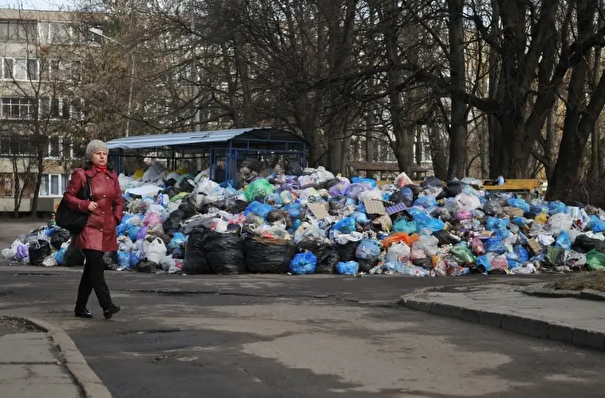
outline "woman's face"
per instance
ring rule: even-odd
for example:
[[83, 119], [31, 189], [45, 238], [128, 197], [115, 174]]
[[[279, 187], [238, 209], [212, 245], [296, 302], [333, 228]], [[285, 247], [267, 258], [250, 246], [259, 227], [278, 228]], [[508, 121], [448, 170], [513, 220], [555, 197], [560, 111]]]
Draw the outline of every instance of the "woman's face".
[[107, 151], [103, 150], [100, 150], [93, 153], [92, 158], [91, 160], [94, 165], [99, 166], [103, 166], [107, 165]]

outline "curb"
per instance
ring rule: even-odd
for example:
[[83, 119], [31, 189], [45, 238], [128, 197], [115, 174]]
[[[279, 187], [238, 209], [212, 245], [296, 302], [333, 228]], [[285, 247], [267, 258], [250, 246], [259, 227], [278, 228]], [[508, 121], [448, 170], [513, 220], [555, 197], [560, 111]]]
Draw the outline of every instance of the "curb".
[[111, 394], [107, 388], [99, 378], [89, 366], [81, 353], [71, 338], [60, 328], [44, 321], [26, 317], [5, 315], [7, 316], [0, 316], [0, 318], [12, 320], [24, 321], [34, 325], [48, 333], [51, 342], [59, 352], [63, 359], [64, 365], [84, 394], [86, 398], [112, 398]]
[[605, 333], [591, 330], [576, 328], [566, 325], [513, 314], [508, 314], [474, 309], [453, 305], [432, 302], [428, 300], [416, 299], [410, 297], [427, 290], [422, 289], [415, 294], [402, 296], [399, 302], [400, 306], [411, 309], [441, 316], [459, 319], [465, 321], [501, 329], [526, 336], [552, 340], [569, 344], [579, 347], [605, 351]]

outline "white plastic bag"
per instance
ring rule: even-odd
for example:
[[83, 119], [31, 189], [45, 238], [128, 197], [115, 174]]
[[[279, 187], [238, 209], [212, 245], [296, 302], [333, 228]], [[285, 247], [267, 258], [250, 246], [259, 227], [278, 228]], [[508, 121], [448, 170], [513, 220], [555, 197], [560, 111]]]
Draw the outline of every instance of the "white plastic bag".
[[162, 258], [166, 257], [167, 249], [163, 241], [159, 238], [155, 238], [152, 242], [145, 241], [143, 245], [144, 247], [144, 252], [146, 256], [148, 261], [159, 264]]
[[547, 225], [548, 229], [556, 238], [563, 231], [569, 232], [572, 226], [573, 222], [572, 217], [568, 214], [562, 213], [558, 213], [549, 218]]
[[479, 197], [472, 195], [463, 193], [456, 196], [456, 200], [458, 211], [472, 211], [481, 207], [481, 203]]
[[344, 245], [350, 242], [358, 242], [362, 240], [363, 238], [363, 234], [359, 232], [355, 231], [354, 231], [349, 234], [344, 234], [339, 231], [334, 231], [334, 239], [338, 244], [343, 245]]
[[414, 242], [412, 248], [414, 250], [420, 250], [424, 252], [428, 256], [433, 256], [437, 255], [438, 249], [438, 245], [439, 241], [435, 236], [429, 235], [431, 236], [421, 236], [420, 239]]
[[146, 182], [151, 182], [157, 179], [162, 174], [163, 168], [162, 164], [158, 162], [152, 164], [145, 172], [141, 180], [141, 181]]
[[57, 266], [58, 264], [55, 258], [52, 255], [45, 258], [42, 263], [44, 266], [49, 267]]
[[176, 263], [174, 259], [170, 256], [164, 256], [159, 263], [163, 271], [168, 272], [171, 268], [176, 266]]
[[215, 182], [211, 180], [208, 178], [201, 178], [201, 179], [196, 189], [196, 193], [200, 194], [211, 195], [218, 193], [219, 189], [219, 185]]
[[319, 166], [311, 175], [311, 176], [315, 184], [321, 184], [325, 182], [335, 178], [334, 174], [328, 171], [322, 166]]
[[369, 191], [365, 191], [360, 193], [358, 199], [362, 202], [366, 200], [382, 200], [382, 192], [380, 189], [376, 188], [374, 189]]
[[399, 242], [392, 245], [388, 250], [386, 258], [387, 262], [395, 263], [399, 262], [400, 263], [407, 263], [410, 258], [411, 254], [411, 250], [409, 246], [403, 242]]
[[9, 248], [2, 250], [2, 256], [6, 259], [4, 260], [9, 260], [13, 259], [16, 253], [15, 251]]
[[401, 172], [395, 179], [395, 185], [400, 188], [409, 185], [413, 185], [413, 181], [409, 178], [405, 172]]

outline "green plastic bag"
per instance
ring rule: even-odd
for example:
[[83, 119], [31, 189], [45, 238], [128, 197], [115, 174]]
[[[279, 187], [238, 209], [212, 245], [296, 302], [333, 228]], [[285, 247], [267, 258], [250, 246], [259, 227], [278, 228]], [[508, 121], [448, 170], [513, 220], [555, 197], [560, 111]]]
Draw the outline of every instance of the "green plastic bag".
[[590, 270], [599, 271], [605, 271], [605, 254], [604, 254], [593, 249], [585, 255], [587, 259], [587, 264]]
[[458, 245], [450, 248], [450, 253], [455, 260], [460, 264], [474, 264], [476, 260], [470, 248], [464, 245]]
[[417, 225], [415, 221], [407, 221], [404, 217], [399, 219], [394, 222], [393, 227], [394, 232], [401, 232], [408, 233], [409, 235], [413, 234], [417, 232]]
[[257, 179], [247, 186], [244, 192], [244, 195], [248, 202], [253, 202], [256, 198], [261, 197], [263, 198], [270, 194], [274, 193], [274, 187], [265, 179]]
[[564, 256], [566, 251], [560, 247], [556, 246], [549, 246], [547, 249], [546, 256], [547, 264], [554, 267], [561, 266], [565, 266], [565, 261]]

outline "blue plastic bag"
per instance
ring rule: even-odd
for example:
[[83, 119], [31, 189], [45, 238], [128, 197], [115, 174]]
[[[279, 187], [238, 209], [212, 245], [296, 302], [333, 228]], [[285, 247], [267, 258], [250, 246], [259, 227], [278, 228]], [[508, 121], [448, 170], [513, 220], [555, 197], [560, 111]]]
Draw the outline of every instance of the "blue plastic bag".
[[301, 204], [299, 203], [291, 203], [291, 204], [284, 206], [283, 209], [289, 213], [290, 217], [294, 219], [299, 217], [301, 212]]
[[423, 196], [419, 198], [414, 202], [414, 206], [417, 206], [422, 207], [427, 209], [436, 207], [438, 204], [435, 198], [434, 198], [430, 196]]
[[290, 272], [297, 275], [312, 274], [314, 273], [317, 265], [317, 258], [313, 253], [309, 252], [305, 252], [296, 254], [290, 263]]
[[344, 234], [349, 234], [354, 231], [356, 230], [356, 226], [355, 219], [351, 217], [345, 217], [334, 224], [333, 230], [338, 231], [339, 231]]
[[132, 270], [133, 269], [139, 264], [140, 260], [139, 256], [135, 253], [130, 253], [129, 260], [129, 266]]
[[375, 188], [377, 185], [376, 181], [372, 179], [359, 177], [353, 177], [350, 181], [354, 184], [364, 184], [370, 186], [371, 188]]
[[349, 261], [347, 262], [341, 262], [337, 263], [336, 268], [338, 274], [345, 275], [354, 275], [358, 272], [359, 265], [357, 262], [353, 261]]
[[601, 220], [601, 219], [594, 215], [590, 215], [590, 220], [587, 227], [592, 231], [595, 233], [604, 232], [605, 232], [605, 221]]
[[508, 219], [502, 219], [494, 217], [488, 217], [486, 224], [486, 228], [491, 231], [494, 231], [500, 229], [505, 228], [510, 225], [510, 220]]
[[127, 253], [122, 251], [118, 251], [118, 264], [120, 267], [125, 269], [130, 268], [130, 253]]
[[491, 258], [490, 256], [486, 254], [486, 255], [477, 256], [476, 263], [478, 266], [483, 266], [487, 273], [490, 269], [491, 271]]
[[506, 228], [501, 228], [494, 231], [494, 233], [497, 238], [502, 240], [503, 239], [510, 237], [511, 231]]
[[536, 214], [547, 213], [549, 212], [549, 208], [547, 205], [543, 204], [536, 204], [531, 206], [530, 207], [530, 212]]
[[365, 213], [357, 212], [355, 212], [350, 216], [354, 218], [357, 223], [362, 224], [366, 224], [370, 221]]
[[137, 239], [137, 237], [140, 227], [132, 225], [130, 225], [128, 231], [128, 235], [131, 240], [131, 241], [135, 242]]
[[523, 246], [519, 245], [514, 247], [514, 252], [517, 256], [517, 260], [523, 264], [523, 263], [527, 263], [529, 260], [529, 253]]
[[360, 259], [372, 261], [376, 261], [381, 253], [381, 249], [380, 244], [377, 240], [363, 239], [356, 250], [356, 258]]
[[418, 230], [428, 229], [433, 232], [441, 231], [445, 228], [445, 224], [438, 219], [434, 219], [422, 209], [414, 207], [407, 210], [408, 212], [414, 219], [416, 221]]
[[65, 255], [66, 249], [61, 249], [53, 255], [53, 256], [56, 261], [58, 265], [64, 265], [65, 263]]
[[555, 201], [553, 202], [549, 202], [548, 206], [549, 208], [549, 214], [552, 215], [560, 213], [566, 213], [567, 207], [565, 204], [559, 201]]
[[557, 237], [556, 241], [556, 245], [564, 249], [565, 250], [571, 250], [572, 242], [571, 244], [571, 239], [569, 235], [566, 231], [562, 231], [560, 235]]
[[127, 235], [129, 230], [129, 225], [123, 222], [116, 226], [116, 235], [119, 236]]
[[396, 220], [393, 225], [393, 231], [396, 232], [404, 232], [409, 234], [410, 235], [417, 232], [418, 230], [417, 223], [414, 221], [408, 221], [404, 218], [399, 218], [401, 219]]
[[169, 249], [173, 250], [180, 246], [180, 245], [186, 241], [186, 238], [184, 234], [180, 232], [178, 232], [174, 234], [174, 235], [168, 246]]
[[502, 241], [500, 238], [488, 238], [484, 243], [484, 249], [489, 253], [495, 253], [500, 255], [505, 253], [508, 251], [507, 250]]
[[520, 227], [523, 227], [529, 224], [529, 220], [523, 217], [514, 217], [512, 221], [513, 223], [514, 224]]
[[266, 218], [269, 213], [273, 210], [273, 207], [270, 205], [262, 203], [256, 201], [252, 201], [247, 207], [244, 212], [244, 216], [246, 216], [252, 213], [264, 218]]
[[512, 198], [508, 199], [507, 203], [509, 206], [521, 209], [525, 212], [530, 212], [530, 207], [528, 203], [524, 200], [522, 199], [517, 199]]

